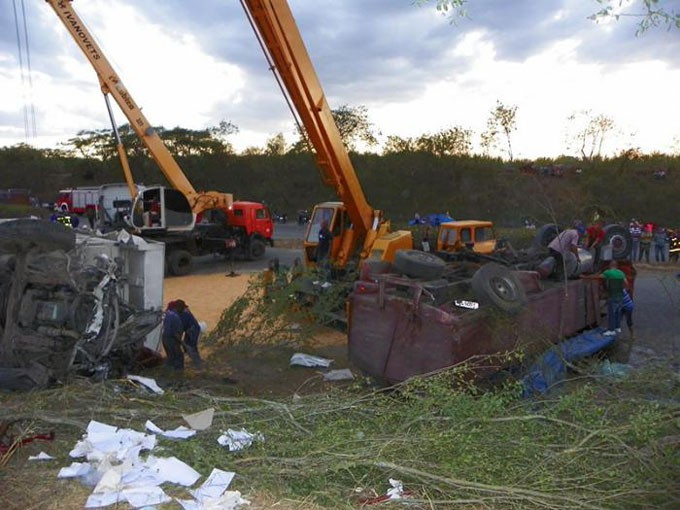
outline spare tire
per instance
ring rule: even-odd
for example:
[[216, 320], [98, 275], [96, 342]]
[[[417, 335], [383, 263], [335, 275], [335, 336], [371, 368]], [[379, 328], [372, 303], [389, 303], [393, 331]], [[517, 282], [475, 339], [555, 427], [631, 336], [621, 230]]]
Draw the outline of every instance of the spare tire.
[[496, 263], [488, 263], [483, 265], [473, 274], [471, 285], [473, 290], [477, 298], [481, 303], [493, 305], [508, 313], [517, 314], [524, 310], [528, 302], [525, 292], [516, 274], [506, 267]]
[[417, 250], [396, 250], [393, 266], [399, 272], [413, 278], [426, 279], [439, 279], [443, 273], [445, 266], [445, 262], [435, 255], [425, 252]]
[[555, 224], [546, 224], [540, 227], [536, 233], [532, 242], [532, 246], [538, 248], [547, 248], [551, 241], [558, 235], [560, 231], [559, 227]]
[[190, 273], [193, 263], [192, 254], [184, 250], [175, 250], [168, 255], [167, 262], [168, 271], [171, 275], [178, 276], [183, 276]]
[[62, 250], [69, 251], [75, 247], [76, 235], [74, 231], [60, 223], [28, 218], [20, 218], [0, 223], [0, 249], [14, 253], [27, 251], [34, 248], [44, 251]]
[[604, 227], [605, 236], [604, 245], [608, 244], [612, 246], [612, 260], [621, 260], [629, 257], [632, 249], [632, 237], [628, 229], [622, 225], [612, 224]]

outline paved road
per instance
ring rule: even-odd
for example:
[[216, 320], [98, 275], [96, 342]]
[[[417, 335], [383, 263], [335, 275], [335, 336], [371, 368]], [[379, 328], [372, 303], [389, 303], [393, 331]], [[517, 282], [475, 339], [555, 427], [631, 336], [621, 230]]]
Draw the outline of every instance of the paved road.
[[288, 223], [284, 224], [275, 224], [274, 247], [267, 247], [266, 254], [262, 260], [254, 261], [234, 260], [233, 265], [229, 260], [217, 255], [209, 255], [195, 258], [192, 274], [230, 273], [232, 270], [237, 273], [248, 273], [260, 271], [267, 268], [271, 259], [278, 258], [280, 265], [289, 267], [293, 265], [295, 258], [302, 258], [302, 248], [289, 248], [301, 243], [305, 233], [305, 226], [300, 226], [295, 223]]

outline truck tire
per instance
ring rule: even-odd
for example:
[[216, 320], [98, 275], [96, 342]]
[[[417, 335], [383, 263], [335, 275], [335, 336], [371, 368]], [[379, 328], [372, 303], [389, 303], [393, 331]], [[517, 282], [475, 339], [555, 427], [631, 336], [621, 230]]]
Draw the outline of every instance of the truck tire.
[[605, 238], [604, 245], [610, 244], [612, 247], [612, 258], [615, 260], [625, 259], [630, 256], [632, 248], [632, 237], [627, 227], [615, 224], [604, 226]]
[[75, 247], [76, 235], [74, 231], [60, 223], [26, 218], [21, 218], [0, 223], [0, 248], [12, 252], [24, 252], [36, 247], [42, 251], [51, 251], [59, 249], [69, 251]]
[[516, 275], [506, 267], [496, 263], [488, 263], [481, 266], [473, 275], [471, 285], [474, 292], [478, 300], [482, 303], [494, 305], [503, 311], [512, 314], [517, 314], [524, 310], [528, 302], [525, 291]]
[[248, 260], [259, 260], [263, 258], [265, 254], [266, 250], [265, 244], [262, 240], [258, 239], [251, 239], [248, 248]]
[[536, 248], [547, 248], [551, 241], [555, 239], [559, 232], [559, 227], [555, 224], [546, 224], [541, 226], [536, 233], [532, 242], [532, 246]]
[[445, 262], [438, 257], [432, 254], [418, 250], [397, 250], [393, 264], [397, 271], [413, 278], [426, 279], [439, 279], [443, 273], [445, 266]]
[[191, 271], [193, 263], [192, 254], [185, 250], [175, 250], [170, 253], [167, 260], [168, 270], [171, 275], [178, 276], [183, 276], [189, 274]]

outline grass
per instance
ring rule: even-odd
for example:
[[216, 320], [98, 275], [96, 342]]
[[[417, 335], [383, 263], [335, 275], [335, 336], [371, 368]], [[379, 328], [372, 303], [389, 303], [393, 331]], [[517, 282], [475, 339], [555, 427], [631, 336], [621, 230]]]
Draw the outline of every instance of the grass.
[[[214, 427], [185, 442], [160, 441], [164, 455], [175, 455], [206, 476], [215, 467], [237, 472], [232, 488], [252, 497], [265, 494], [277, 501], [327, 508], [356, 508], [365, 499], [386, 493], [389, 478], [399, 479], [412, 494], [411, 503], [421, 508], [677, 508], [680, 503], [680, 383], [677, 374], [665, 367], [652, 367], [619, 380], [590, 376], [565, 393], [540, 400], [522, 400], [515, 385], [487, 392], [465, 385], [451, 389], [457, 378], [455, 370], [426, 379], [418, 379], [387, 391], [370, 389], [362, 380], [350, 388], [305, 397], [276, 399], [234, 398], [200, 391], [169, 391], [161, 397], [143, 393], [123, 381], [109, 381], [95, 385], [80, 380], [56, 389], [4, 396], [0, 420], [17, 419], [26, 433], [55, 428], [58, 438], [55, 444], [24, 447], [5, 460], [0, 473], [0, 485], [11, 508], [48, 508], [31, 499], [26, 483], [36, 477], [58, 494], [71, 494], [75, 508], [82, 507], [88, 491], [76, 491], [77, 481], [57, 481], [55, 463], [37, 464], [22, 462], [27, 450], [41, 448], [58, 457], [57, 466], [70, 464], [67, 455], [90, 419], [141, 430], [147, 418], [166, 429], [181, 424], [181, 414], [216, 407]], [[221, 430], [241, 427], [262, 433], [266, 439], [241, 452], [230, 453], [215, 442]]]

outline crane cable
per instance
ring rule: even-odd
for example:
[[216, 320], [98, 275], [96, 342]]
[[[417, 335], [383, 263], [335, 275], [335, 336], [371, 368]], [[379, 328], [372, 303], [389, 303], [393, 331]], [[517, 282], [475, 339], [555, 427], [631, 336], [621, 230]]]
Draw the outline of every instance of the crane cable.
[[[23, 29], [23, 36], [25, 43], [25, 52], [22, 48], [22, 38], [20, 28], [20, 23], [16, 0], [13, 0], [14, 18], [21, 78], [22, 92], [24, 101], [23, 110], [25, 136], [27, 141], [31, 138], [35, 139], [37, 135], [33, 97], [32, 73], [30, 57], [30, 49], [27, 22], [24, 0], [21, 0], [21, 13]], [[26, 66], [24, 66], [24, 52], [26, 56]]]

